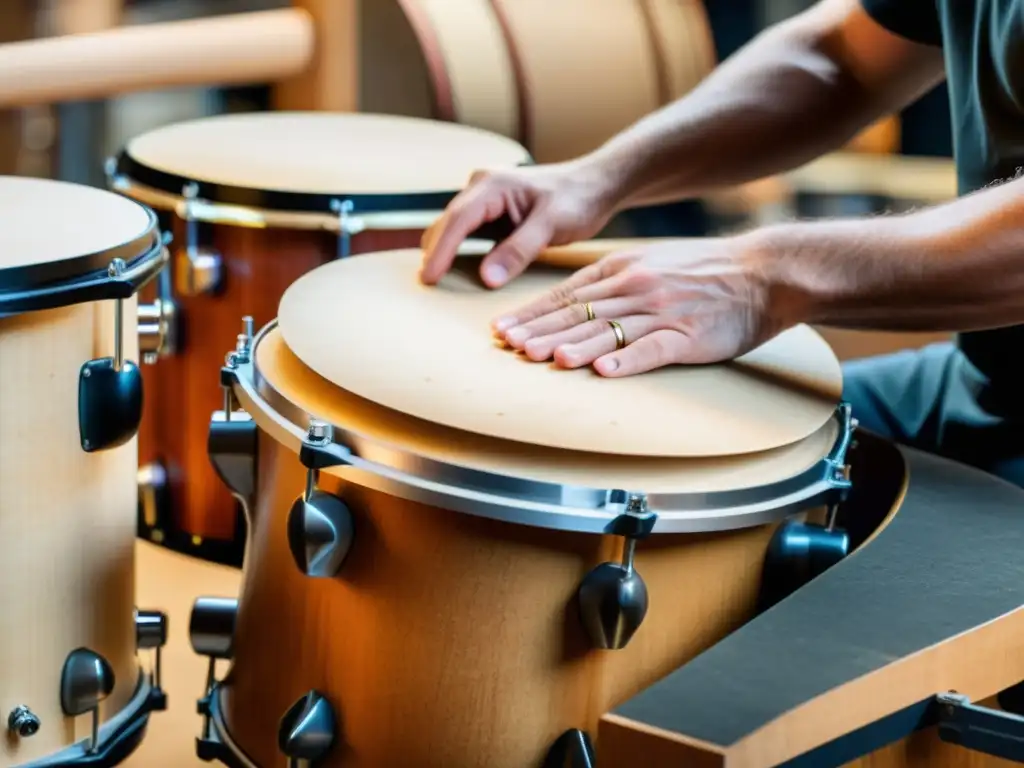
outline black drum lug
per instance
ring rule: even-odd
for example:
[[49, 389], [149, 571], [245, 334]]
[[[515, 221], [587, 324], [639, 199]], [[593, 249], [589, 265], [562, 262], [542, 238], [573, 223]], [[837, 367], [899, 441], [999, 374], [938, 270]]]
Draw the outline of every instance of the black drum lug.
[[211, 463], [216, 473], [225, 486], [250, 509], [256, 492], [258, 445], [258, 428], [251, 416], [243, 411], [235, 411], [229, 415], [224, 411], [216, 411], [212, 416], [208, 435], [207, 448]]

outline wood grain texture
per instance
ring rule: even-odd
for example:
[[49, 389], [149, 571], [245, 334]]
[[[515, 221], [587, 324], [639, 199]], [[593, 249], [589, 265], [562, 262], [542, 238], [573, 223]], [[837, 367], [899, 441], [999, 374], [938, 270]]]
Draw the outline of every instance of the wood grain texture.
[[[140, 429], [140, 464], [159, 460], [168, 471], [173, 511], [171, 526], [198, 538], [226, 541], [236, 537], [237, 505], [210, 465], [206, 446], [210, 416], [223, 405], [223, 392], [219, 385], [219, 372], [227, 352], [233, 349], [243, 315], [253, 316], [257, 330], [276, 317], [279, 299], [290, 283], [309, 270], [337, 257], [337, 236], [325, 232], [273, 229], [260, 230], [222, 226], [211, 226], [211, 246], [222, 254], [225, 272], [224, 289], [219, 295], [188, 297], [176, 296], [182, 325], [178, 353], [143, 368], [147, 395], [143, 425]], [[422, 232], [417, 231], [365, 232], [352, 238], [353, 253], [418, 243]], [[185, 241], [183, 221], [174, 219], [175, 244]], [[179, 249], [172, 257], [179, 262], [187, 257]]]
[[[904, 497], [886, 525], [853, 555], [604, 718], [598, 740], [606, 752], [598, 758], [600, 766], [617, 766], [624, 747], [643, 750], [648, 742], [665, 761], [646, 763], [654, 768], [696, 758], [730, 768], [774, 766], [821, 749], [834, 749], [836, 740], [940, 692], [955, 690], [979, 701], [1024, 679], [1024, 652], [1017, 641], [1024, 627], [1024, 570], [1017, 553], [1024, 544], [1024, 491], [973, 469], [901, 447], [909, 478]], [[875, 753], [854, 765], [870, 768], [997, 766], [1001, 763], [937, 741], [934, 733], [925, 732], [884, 749], [885, 741], [871, 746]]]
[[305, 473], [296, 456], [261, 433], [259, 499], [245, 573], [236, 636], [236, 654], [224, 700], [231, 735], [264, 768], [286, 765], [276, 746], [277, 720], [296, 698], [313, 688], [325, 694], [337, 711], [343, 732], [323, 768], [386, 766], [519, 768], [538, 764], [558, 735], [569, 727], [594, 729], [603, 711], [643, 689], [744, 622], [753, 609], [769, 526], [720, 534], [656, 536], [640, 545], [636, 563], [650, 590], [651, 607], [643, 626], [626, 649], [614, 652], [589, 651], [575, 610], [577, 584], [594, 564], [620, 556], [615, 538], [529, 528], [468, 516], [393, 498], [325, 475], [321, 486], [341, 494], [355, 515], [356, 541], [338, 578], [312, 580], [299, 574], [287, 546], [286, 513], [303, 486]]
[[[0, 594], [4, 594], [0, 638], [0, 716], [4, 722], [14, 706], [26, 705], [40, 717], [43, 727], [30, 739], [0, 738], [0, 766], [16, 765], [57, 751], [89, 735], [89, 718], [65, 718], [60, 707], [60, 676], [66, 656], [77, 647], [89, 647], [109, 660], [115, 675], [115, 689], [101, 707], [102, 720], [107, 720], [127, 703], [136, 688], [138, 668], [135, 655], [134, 570], [136, 441], [105, 452], [86, 454], [80, 447], [78, 427], [78, 383], [81, 364], [113, 353], [113, 302], [83, 304], [0, 319], [0, 569]], [[135, 300], [126, 301], [124, 331], [126, 358], [136, 360]]]

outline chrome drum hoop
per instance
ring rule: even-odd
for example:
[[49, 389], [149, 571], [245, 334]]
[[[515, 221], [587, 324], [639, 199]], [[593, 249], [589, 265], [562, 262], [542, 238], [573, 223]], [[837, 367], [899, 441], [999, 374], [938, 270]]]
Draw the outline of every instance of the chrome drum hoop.
[[[704, 493], [644, 493], [643, 489], [594, 488], [536, 481], [458, 466], [417, 455], [355, 433], [340, 425], [331, 425], [329, 447], [342, 461], [331, 472], [342, 478], [390, 495], [471, 515], [536, 527], [600, 534], [614, 533], [630, 497], [641, 496], [655, 519], [652, 534], [713, 532], [753, 527], [780, 521], [793, 514], [840, 501], [850, 486], [845, 469], [855, 423], [848, 404], [840, 402], [833, 417], [838, 423], [837, 437], [830, 452], [806, 471], [782, 481], [738, 490]], [[249, 414], [259, 429], [298, 455], [314, 417], [292, 404], [261, 376], [255, 364], [255, 351], [264, 337], [278, 325], [274, 320], [228, 358], [226, 387], [235, 401]]]

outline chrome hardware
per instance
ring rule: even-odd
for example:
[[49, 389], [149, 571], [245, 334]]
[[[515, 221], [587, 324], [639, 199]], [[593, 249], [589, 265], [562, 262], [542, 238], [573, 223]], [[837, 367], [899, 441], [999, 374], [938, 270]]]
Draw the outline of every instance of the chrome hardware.
[[[316, 488], [320, 470], [313, 462], [309, 462], [304, 492], [293, 504], [287, 520], [287, 531], [289, 546], [297, 567], [307, 576], [319, 578], [332, 578], [339, 571], [351, 547], [354, 533], [352, 515], [346, 504], [340, 498]], [[313, 450], [333, 445], [333, 433], [331, 427], [324, 422], [312, 420], [308, 429], [306, 447]]]
[[[201, 597], [194, 602], [190, 618], [189, 638], [193, 651], [198, 655], [208, 657], [208, 667], [203, 701], [208, 700], [216, 684], [216, 661], [220, 659], [228, 660], [232, 658], [235, 627], [238, 609], [238, 600], [231, 598]], [[208, 709], [204, 707], [203, 738], [209, 739], [211, 731], [211, 724]]]
[[137, 471], [137, 479], [139, 510], [143, 522], [147, 528], [153, 529], [161, 527], [166, 518], [169, 491], [168, 476], [165, 467], [159, 462], [152, 462], [140, 466]]
[[220, 479], [242, 506], [247, 520], [251, 520], [251, 509], [255, 500], [257, 473], [258, 430], [251, 416], [243, 411], [233, 413], [217, 411], [212, 414], [207, 441], [207, 451], [211, 464]]
[[225, 365], [221, 372], [221, 385], [223, 392], [223, 412], [225, 421], [231, 421], [235, 407], [233, 388], [234, 377], [225, 372], [236, 370], [239, 366], [251, 363], [250, 354], [253, 340], [254, 326], [252, 316], [243, 316], [242, 321], [243, 332], [237, 336], [235, 349], [227, 354], [225, 358]]
[[12, 733], [22, 738], [27, 738], [36, 734], [41, 726], [41, 721], [29, 708], [23, 705], [19, 705], [12, 710], [8, 717], [8, 730]]
[[108, 661], [97, 653], [85, 648], [78, 648], [70, 653], [66, 660], [62, 671], [60, 685], [60, 699], [62, 710], [67, 717], [77, 717], [91, 712], [92, 716], [91, 736], [87, 753], [94, 752], [98, 744], [99, 716], [99, 705], [112, 693], [115, 683], [114, 673]]
[[339, 236], [337, 258], [344, 258], [350, 256], [351, 246], [351, 237], [352, 233], [349, 221], [349, 217], [354, 209], [354, 205], [351, 200], [342, 200], [336, 199], [331, 201], [331, 211], [338, 215], [338, 226]]
[[193, 213], [193, 207], [197, 203], [198, 185], [194, 183], [188, 183], [182, 189], [183, 204], [179, 207], [179, 214], [186, 222], [186, 237], [184, 257], [175, 261], [175, 288], [180, 295], [191, 297], [213, 294], [220, 289], [223, 277], [223, 268], [221, 255], [214, 250], [201, 247], [198, 242], [198, 222]]
[[337, 728], [334, 712], [328, 700], [317, 691], [310, 691], [295, 702], [281, 718], [278, 735], [278, 745], [280, 750], [288, 759], [289, 768], [304, 768], [321, 759], [329, 752], [335, 742]]
[[154, 364], [158, 358], [172, 356], [177, 352], [178, 340], [178, 308], [171, 295], [170, 275], [165, 268], [158, 277], [157, 297], [152, 304], [139, 304], [138, 309], [138, 330], [140, 350], [144, 364]]
[[136, 640], [137, 649], [154, 649], [154, 664], [152, 678], [154, 688], [162, 691], [162, 649], [167, 640], [167, 616], [160, 611], [144, 610], [135, 609]]
[[828, 532], [834, 530], [839, 507], [847, 498], [852, 486], [850, 475], [850, 468], [847, 455], [853, 443], [853, 434], [858, 425], [857, 420], [852, 417], [852, 408], [849, 403], [843, 402], [837, 406], [837, 416], [841, 424], [839, 437], [831, 452], [826, 458], [826, 465], [828, 469], [828, 475], [826, 479], [837, 492], [834, 499], [828, 506], [825, 528]]
[[657, 517], [648, 508], [647, 498], [641, 494], [628, 494], [624, 513], [613, 522], [611, 532], [625, 536], [621, 563], [602, 563], [586, 575], [579, 588], [578, 597], [583, 623], [594, 646], [603, 649], [620, 649], [625, 647], [643, 622], [648, 608], [648, 593], [645, 582], [633, 566], [637, 540], [651, 534]]

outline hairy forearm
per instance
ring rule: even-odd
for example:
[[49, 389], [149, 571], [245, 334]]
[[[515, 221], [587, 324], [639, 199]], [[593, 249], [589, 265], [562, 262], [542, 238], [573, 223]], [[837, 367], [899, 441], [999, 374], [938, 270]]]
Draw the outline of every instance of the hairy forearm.
[[789, 322], [804, 322], [848, 328], [923, 331], [966, 331], [1024, 323], [1024, 179], [1017, 179], [936, 207], [901, 215], [866, 219], [783, 224], [741, 235], [753, 251], [764, 255], [764, 264], [776, 297], [773, 310]]
[[828, 0], [806, 13], [768, 29], [716, 69], [688, 95], [639, 121], [594, 152], [587, 160], [609, 180], [609, 187], [619, 209], [695, 196], [790, 170], [844, 145], [866, 126], [909, 102], [942, 79], [941, 54], [878, 38], [879, 33], [854, 2]]

